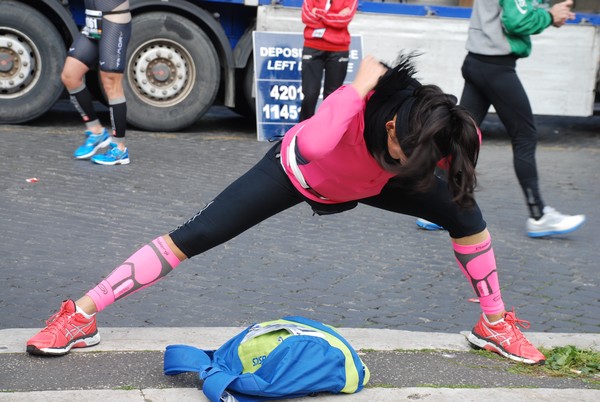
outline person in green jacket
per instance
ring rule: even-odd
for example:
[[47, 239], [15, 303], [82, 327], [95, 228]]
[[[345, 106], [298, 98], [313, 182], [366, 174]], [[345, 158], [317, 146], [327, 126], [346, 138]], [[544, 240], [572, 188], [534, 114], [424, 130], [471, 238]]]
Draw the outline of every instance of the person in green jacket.
[[468, 53], [462, 66], [462, 72], [465, 82], [460, 104], [472, 113], [478, 125], [483, 121], [491, 104], [506, 128], [512, 144], [514, 169], [525, 196], [530, 216], [527, 222], [527, 234], [533, 238], [569, 233], [579, 228], [585, 220], [585, 215], [565, 215], [544, 204], [540, 193], [535, 155], [537, 142], [537, 133], [532, 111], [528, 98], [515, 69], [517, 60], [530, 55], [532, 46], [530, 35], [538, 34], [551, 26], [560, 27], [576, 16], [571, 10], [573, 0], [566, 0], [556, 4], [549, 8], [543, 8], [539, 0], [478, 0], [474, 3], [466, 45]]

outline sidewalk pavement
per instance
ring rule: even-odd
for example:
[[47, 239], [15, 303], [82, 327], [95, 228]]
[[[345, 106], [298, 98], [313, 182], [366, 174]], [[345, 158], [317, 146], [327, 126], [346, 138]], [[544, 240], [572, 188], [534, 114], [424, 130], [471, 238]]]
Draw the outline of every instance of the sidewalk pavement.
[[[110, 401], [114, 402], [145, 401], [206, 401], [196, 374], [184, 374], [170, 378], [162, 374], [162, 353], [168, 344], [187, 344], [206, 349], [216, 349], [244, 328], [234, 327], [189, 328], [101, 328], [103, 341], [95, 347], [75, 350], [67, 356], [47, 358], [27, 355], [24, 351], [26, 340], [40, 329], [0, 329], [0, 401]], [[295, 399], [300, 402], [367, 401], [391, 402], [405, 400], [436, 401], [472, 401], [485, 402], [512, 401], [600, 401], [600, 385], [573, 378], [555, 378], [535, 376], [518, 371], [520, 365], [490, 355], [470, 353], [470, 348], [463, 334], [455, 334], [376, 329], [339, 328], [340, 333], [356, 348], [371, 371], [371, 380], [368, 387], [354, 395], [324, 395]], [[530, 333], [526, 335], [535, 345], [549, 348], [570, 345], [583, 349], [600, 350], [600, 334], [546, 333]]]

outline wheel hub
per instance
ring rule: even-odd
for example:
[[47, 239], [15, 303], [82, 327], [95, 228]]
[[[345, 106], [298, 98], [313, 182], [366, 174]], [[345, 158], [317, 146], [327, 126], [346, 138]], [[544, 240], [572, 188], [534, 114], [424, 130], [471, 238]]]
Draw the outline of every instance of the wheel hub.
[[21, 91], [33, 80], [36, 69], [36, 62], [34, 57], [32, 57], [33, 51], [29, 45], [14, 34], [6, 33], [0, 35], [0, 94], [4, 95], [9, 94], [13, 94]]
[[5, 73], [10, 74], [10, 73], [13, 68], [15, 64], [15, 58], [14, 54], [11, 53], [13, 52], [0, 52], [0, 73]]
[[134, 64], [133, 77], [138, 88], [141, 93], [148, 98], [162, 103], [169, 102], [181, 96], [186, 89], [186, 84], [189, 80], [190, 72], [186, 60], [175, 47], [162, 43], [159, 44], [153, 43], [142, 48], [134, 59]]
[[171, 67], [174, 67], [160, 61], [156, 61], [149, 64], [149, 68], [153, 79], [159, 83], [165, 84], [172, 81]]

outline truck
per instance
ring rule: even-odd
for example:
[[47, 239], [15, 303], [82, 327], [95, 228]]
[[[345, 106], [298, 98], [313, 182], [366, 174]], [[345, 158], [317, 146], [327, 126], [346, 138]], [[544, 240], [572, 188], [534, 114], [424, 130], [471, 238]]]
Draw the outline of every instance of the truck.
[[[278, 32], [301, 32], [303, 27], [300, 16], [302, 0], [129, 0], [133, 20], [133, 33], [128, 48], [124, 87], [128, 105], [128, 123], [142, 130], [157, 131], [177, 131], [189, 126], [201, 118], [211, 106], [218, 104], [226, 106], [243, 115], [251, 117], [255, 115], [254, 73], [252, 32], [256, 30]], [[0, 0], [0, 124], [14, 124], [28, 122], [49, 111], [60, 98], [66, 96], [60, 75], [69, 46], [85, 22], [84, 0]], [[458, 0], [391, 2], [359, 0], [358, 12], [350, 26], [351, 33], [364, 36], [364, 52], [385, 59], [398, 52], [415, 50], [422, 54], [419, 68], [423, 80], [438, 84], [449, 93], [460, 94], [461, 83], [460, 70], [471, 9]], [[525, 61], [523, 79], [548, 80], [541, 93], [531, 92], [534, 113], [581, 116], [593, 115], [600, 53], [600, 14], [579, 12], [577, 19], [557, 32], [545, 33], [534, 38], [534, 55]], [[105, 101], [96, 69], [86, 75], [86, 82], [97, 99]], [[535, 58], [536, 53], [541, 55], [543, 63]]]

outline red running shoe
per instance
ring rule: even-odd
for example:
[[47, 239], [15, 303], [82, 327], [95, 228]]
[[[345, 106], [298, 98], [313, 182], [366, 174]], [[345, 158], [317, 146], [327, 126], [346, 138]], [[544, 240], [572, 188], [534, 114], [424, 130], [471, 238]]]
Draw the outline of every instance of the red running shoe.
[[526, 329], [530, 327], [530, 322], [518, 319], [513, 311], [505, 313], [504, 320], [494, 325], [489, 324], [482, 315], [477, 323], [467, 337], [468, 341], [476, 347], [497, 353], [510, 359], [528, 364], [544, 364], [546, 359], [544, 355], [535, 348], [525, 337], [517, 326], [518, 325]]
[[60, 310], [55, 314], [46, 322], [47, 326], [30, 339], [27, 343], [26, 351], [31, 354], [38, 355], [51, 355], [58, 356], [67, 354], [73, 348], [80, 348], [92, 346], [100, 343], [100, 336], [97, 329], [95, 315], [89, 319], [85, 318], [81, 313], [76, 312], [75, 304], [73, 300], [65, 300], [62, 304]]

